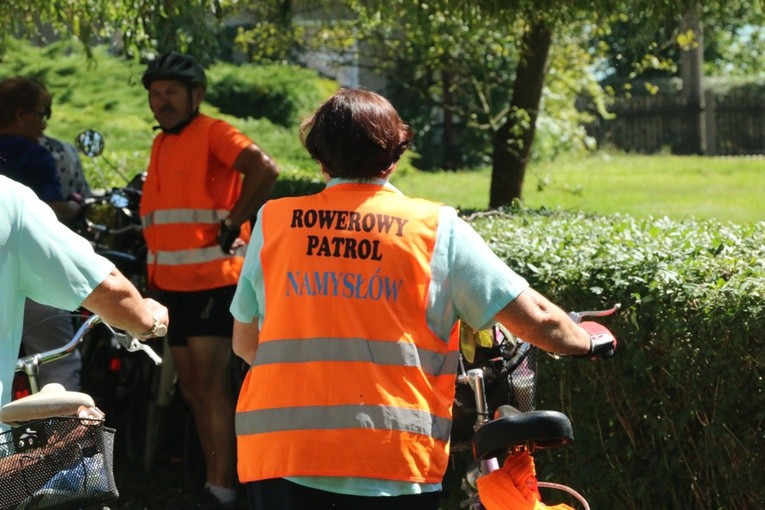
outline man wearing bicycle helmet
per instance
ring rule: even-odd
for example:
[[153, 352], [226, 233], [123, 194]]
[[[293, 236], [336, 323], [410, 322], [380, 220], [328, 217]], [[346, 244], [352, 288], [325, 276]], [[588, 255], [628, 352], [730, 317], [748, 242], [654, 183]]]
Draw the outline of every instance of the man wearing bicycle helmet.
[[278, 169], [274, 161], [245, 135], [226, 122], [199, 112], [207, 84], [204, 69], [192, 56], [170, 52], [151, 62], [142, 78], [151, 110], [162, 132], [155, 137], [143, 191], [140, 211], [148, 252], [147, 264], [149, 285], [160, 293], [174, 323], [169, 339], [181, 393], [193, 413], [206, 464], [206, 485], [184, 508], [206, 509], [233, 508], [235, 503], [235, 439], [233, 426], [235, 397], [230, 375], [232, 318], [228, 310], [243, 261], [243, 249], [250, 236], [250, 219], [267, 198], [277, 177]]

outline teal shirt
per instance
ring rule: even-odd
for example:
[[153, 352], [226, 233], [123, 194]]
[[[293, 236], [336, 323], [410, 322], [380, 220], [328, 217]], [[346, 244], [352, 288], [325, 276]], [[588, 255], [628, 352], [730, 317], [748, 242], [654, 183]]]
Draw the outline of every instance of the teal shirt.
[[0, 175], [0, 311], [0, 405], [10, 402], [10, 391], [22, 335], [24, 304], [26, 298], [67, 310], [77, 309], [85, 298], [109, 275], [114, 265], [106, 259], [95, 254], [89, 242], [66, 227], [58, 221], [50, 207], [40, 201], [31, 189]]
[[[494, 254], [482, 238], [450, 207], [444, 206], [441, 210], [431, 265], [432, 276], [426, 313], [429, 326], [435, 334], [447, 342], [456, 319], [462, 319], [475, 329], [482, 329], [490, 326], [495, 315], [528, 287], [528, 283], [511, 269]], [[263, 243], [260, 217], [261, 209], [248, 249], [239, 283], [230, 310], [239, 322], [249, 323], [257, 317], [261, 326], [266, 312], [262, 268], [260, 264], [260, 253]], [[440, 490], [441, 484], [423, 484], [364, 478], [318, 477], [289, 477], [290, 481], [317, 489], [338, 493], [363, 496], [391, 496], [415, 494]], [[333, 179], [327, 187], [352, 181]], [[390, 183], [380, 180], [375, 181], [397, 191]]]

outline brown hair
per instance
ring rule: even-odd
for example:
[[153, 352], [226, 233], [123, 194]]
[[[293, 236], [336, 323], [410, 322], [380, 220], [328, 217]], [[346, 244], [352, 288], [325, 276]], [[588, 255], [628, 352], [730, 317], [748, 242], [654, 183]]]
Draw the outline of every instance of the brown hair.
[[13, 77], [0, 81], [0, 126], [7, 126], [15, 123], [17, 112], [21, 110], [26, 112], [30, 112], [35, 110], [40, 97], [48, 94], [46, 87], [39, 81], [30, 78], [22, 77]]
[[409, 146], [413, 137], [413, 131], [402, 119], [387, 99], [373, 92], [359, 89], [341, 89], [318, 108], [316, 112], [301, 125], [300, 138], [312, 157], [323, 165], [325, 171], [332, 177], [363, 178], [381, 177], [401, 156]]

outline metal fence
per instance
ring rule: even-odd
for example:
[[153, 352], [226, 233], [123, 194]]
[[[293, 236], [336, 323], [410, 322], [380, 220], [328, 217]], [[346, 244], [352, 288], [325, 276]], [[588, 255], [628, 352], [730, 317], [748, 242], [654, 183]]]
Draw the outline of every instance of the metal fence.
[[765, 154], [765, 92], [760, 89], [719, 96], [707, 90], [702, 105], [689, 106], [686, 100], [679, 96], [659, 96], [618, 98], [608, 110], [616, 115], [614, 119], [601, 119], [587, 129], [600, 146], [611, 146], [624, 151], [642, 153], [654, 153], [664, 151], [681, 154], [698, 153], [710, 155], [744, 155]]

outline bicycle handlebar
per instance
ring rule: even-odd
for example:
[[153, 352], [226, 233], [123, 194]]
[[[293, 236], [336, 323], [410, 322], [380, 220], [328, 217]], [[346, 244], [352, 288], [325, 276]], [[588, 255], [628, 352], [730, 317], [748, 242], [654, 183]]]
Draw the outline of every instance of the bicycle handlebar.
[[[103, 195], [85, 199], [84, 202], [85, 207], [91, 207], [97, 204], [110, 204], [113, 208], [121, 210], [129, 217], [132, 218], [138, 213], [129, 208], [130, 201], [140, 197], [140, 191], [126, 187], [122, 188], [115, 188]], [[132, 224], [118, 228], [113, 228], [107, 225], [91, 221], [89, 218], [85, 218], [85, 223], [89, 231], [95, 232], [101, 234], [119, 236], [131, 232], [139, 232], [143, 229], [140, 223]]]
[[132, 231], [140, 232], [142, 229], [141, 225], [130, 225], [120, 228], [115, 229], [105, 225], [95, 223], [91, 221], [86, 219], [86, 224], [89, 229], [97, 232], [101, 234], [114, 235], [120, 235], [125, 234]]
[[[621, 307], [621, 303], [617, 303], [611, 308], [603, 310], [595, 310], [576, 312], [575, 310], [568, 313], [569, 318], [576, 324], [581, 324], [583, 319], [587, 317], [602, 317], [611, 315], [618, 311]], [[559, 359], [566, 356], [557, 353], [547, 352], [548, 355], [554, 359]], [[611, 356], [613, 352], [613, 351], [607, 356], [601, 356], [601, 358]], [[614, 340], [614, 349], [616, 344], [612, 335], [610, 340]], [[575, 356], [578, 357], [588, 357], [586, 356]]]
[[[24, 372], [30, 379], [30, 384], [36, 385], [36, 379], [38, 371], [40, 365], [52, 362], [65, 357], [72, 353], [90, 331], [99, 324], [105, 325], [115, 337], [121, 346], [130, 352], [143, 351], [158, 366], [162, 364], [162, 359], [152, 348], [129, 333], [123, 331], [117, 332], [99, 316], [94, 314], [87, 319], [78, 329], [72, 338], [65, 345], [51, 350], [22, 357], [16, 361], [16, 371]], [[32, 387], [34, 393], [40, 388]]]

